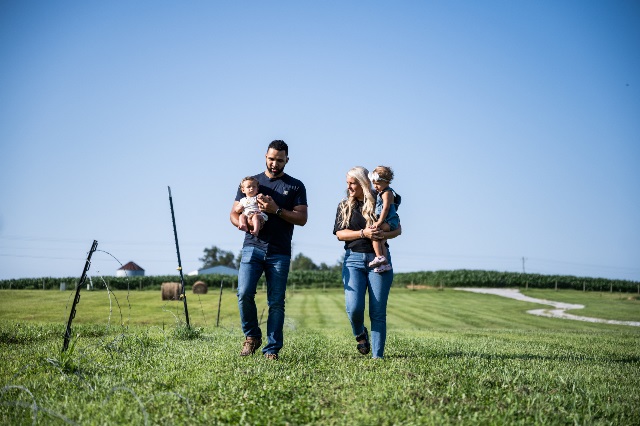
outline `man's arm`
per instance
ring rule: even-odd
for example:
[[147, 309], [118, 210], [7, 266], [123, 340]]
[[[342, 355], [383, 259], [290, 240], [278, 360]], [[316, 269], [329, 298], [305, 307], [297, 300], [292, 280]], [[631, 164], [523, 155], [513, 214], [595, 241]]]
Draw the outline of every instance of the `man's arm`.
[[288, 210], [282, 209], [280, 216], [283, 219], [295, 225], [303, 226], [307, 223], [308, 215], [308, 210], [306, 205], [298, 205], [293, 208], [293, 210]]
[[[282, 209], [279, 216], [283, 219], [295, 225], [303, 226], [307, 223], [308, 215], [306, 205], [299, 205], [290, 210]], [[258, 203], [261, 211], [268, 213], [276, 214], [277, 210], [280, 208], [271, 197], [266, 195], [258, 199]]]
[[239, 224], [239, 214], [237, 211], [239, 205], [239, 201], [234, 201], [230, 214], [230, 220], [233, 225], [237, 228], [238, 228]]

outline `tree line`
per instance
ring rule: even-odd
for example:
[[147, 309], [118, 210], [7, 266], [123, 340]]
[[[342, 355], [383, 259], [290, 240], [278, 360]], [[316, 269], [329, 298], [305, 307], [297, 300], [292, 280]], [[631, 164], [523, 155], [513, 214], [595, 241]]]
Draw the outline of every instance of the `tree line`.
[[[235, 256], [233, 252], [223, 250], [215, 246], [204, 249], [203, 257], [199, 258], [202, 263], [202, 269], [218, 266], [225, 266], [239, 269], [241, 258], [241, 251]], [[341, 261], [336, 262], [336, 264], [330, 266], [323, 262], [318, 265], [314, 263], [312, 259], [306, 256], [302, 253], [298, 253], [295, 257], [292, 258], [290, 269], [293, 271], [340, 271], [342, 267]]]
[[[404, 287], [425, 286], [434, 288], [473, 287], [571, 289], [589, 291], [627, 292], [640, 294], [640, 282], [599, 278], [478, 270], [443, 270], [439, 271], [423, 271], [403, 273], [394, 273], [394, 285]], [[308, 257], [300, 253], [292, 259], [288, 284], [300, 288], [342, 288], [342, 260], [331, 266], [324, 263], [317, 265]], [[163, 282], [179, 281], [179, 276], [168, 276], [94, 277], [94, 289], [102, 289], [107, 287], [111, 289], [158, 290]], [[0, 289], [59, 289], [63, 282], [68, 290], [74, 289], [79, 277], [56, 278], [47, 277], [4, 280], [0, 280]], [[220, 265], [238, 269], [241, 258], [241, 252], [236, 256], [232, 252], [213, 247], [204, 249], [204, 256], [199, 259], [203, 265], [202, 269]], [[210, 274], [206, 275], [184, 276], [185, 286], [190, 289], [196, 281], [202, 281], [212, 288], [222, 286], [232, 288], [237, 287], [237, 275]], [[259, 283], [264, 283], [264, 277], [260, 277]]]
[[[425, 271], [402, 273], [394, 273], [394, 287], [406, 287], [415, 289], [417, 285], [437, 289], [463, 287], [471, 287], [561, 289], [570, 289], [586, 291], [615, 292], [633, 293], [640, 297], [640, 282], [599, 278], [532, 274], [478, 270], [443, 270], [439, 271]], [[114, 290], [159, 290], [163, 282], [180, 282], [178, 274], [168, 276], [141, 276], [119, 277], [109, 276], [93, 277], [92, 283], [95, 290], [103, 290], [107, 288]], [[342, 288], [341, 270], [293, 270], [289, 272], [288, 285], [295, 289], [310, 288]], [[28, 278], [5, 280], [0, 280], [0, 289], [7, 290], [27, 289], [32, 290], [58, 290], [62, 283], [66, 283], [66, 290], [73, 290], [78, 282], [78, 277], [57, 278], [48, 277], [44, 278]], [[183, 276], [188, 292], [197, 281], [203, 281], [209, 288], [237, 288], [237, 275], [209, 274], [205, 275]], [[264, 281], [264, 276], [259, 281], [260, 286]]]

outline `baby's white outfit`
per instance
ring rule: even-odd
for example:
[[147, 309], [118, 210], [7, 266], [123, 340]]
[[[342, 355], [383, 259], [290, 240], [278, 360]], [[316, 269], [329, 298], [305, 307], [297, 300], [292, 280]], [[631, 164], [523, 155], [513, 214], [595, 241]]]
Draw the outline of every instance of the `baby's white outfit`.
[[254, 214], [259, 213], [261, 214], [265, 221], [267, 221], [268, 217], [266, 213], [260, 211], [257, 201], [257, 196], [252, 197], [244, 197], [238, 201], [243, 207], [244, 209], [242, 213], [249, 218], [253, 216]]

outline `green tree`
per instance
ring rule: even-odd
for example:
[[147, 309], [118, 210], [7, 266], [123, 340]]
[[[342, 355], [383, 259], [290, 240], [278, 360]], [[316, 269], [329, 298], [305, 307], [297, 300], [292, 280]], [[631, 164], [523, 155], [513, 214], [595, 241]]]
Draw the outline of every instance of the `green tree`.
[[324, 262], [321, 262], [321, 263], [318, 268], [321, 271], [327, 271], [332, 269]]
[[300, 253], [291, 261], [291, 270], [318, 270], [318, 266], [308, 257]]
[[203, 257], [199, 259], [203, 264], [202, 269], [206, 268], [220, 265], [225, 266], [236, 268], [237, 265], [234, 254], [232, 252], [219, 249], [215, 245], [210, 248], [205, 248]]

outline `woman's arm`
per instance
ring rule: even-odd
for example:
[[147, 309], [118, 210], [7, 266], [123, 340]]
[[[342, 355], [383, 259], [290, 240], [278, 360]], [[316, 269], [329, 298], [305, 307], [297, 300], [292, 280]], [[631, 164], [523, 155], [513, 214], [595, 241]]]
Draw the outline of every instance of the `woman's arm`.
[[392, 231], [384, 231], [380, 229], [373, 228], [366, 228], [359, 230], [354, 230], [344, 229], [336, 231], [335, 235], [336, 235], [339, 241], [351, 241], [362, 238], [368, 238], [374, 240], [383, 240], [396, 238], [398, 236], [402, 233], [401, 225], [399, 225], [398, 228]]
[[336, 235], [339, 241], [351, 241], [363, 238], [372, 238], [372, 236], [376, 231], [369, 228], [363, 228], [365, 229], [357, 230], [343, 229], [335, 232], [335, 236]]

